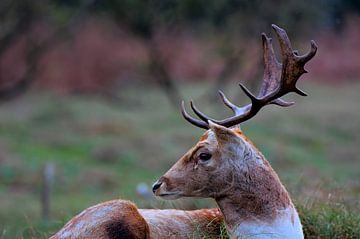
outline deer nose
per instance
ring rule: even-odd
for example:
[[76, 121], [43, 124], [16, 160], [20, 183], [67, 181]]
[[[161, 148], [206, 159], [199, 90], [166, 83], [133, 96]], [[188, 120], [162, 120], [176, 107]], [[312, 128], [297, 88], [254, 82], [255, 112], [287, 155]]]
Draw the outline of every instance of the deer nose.
[[153, 184], [152, 190], [155, 195], [156, 190], [159, 189], [162, 184], [162, 181], [159, 180]]

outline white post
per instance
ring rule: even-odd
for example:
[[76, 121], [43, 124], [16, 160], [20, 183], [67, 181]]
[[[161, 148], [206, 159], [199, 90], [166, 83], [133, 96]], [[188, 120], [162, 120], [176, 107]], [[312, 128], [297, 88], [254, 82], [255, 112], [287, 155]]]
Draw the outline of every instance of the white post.
[[50, 217], [50, 196], [54, 182], [55, 170], [55, 164], [52, 162], [47, 162], [43, 169], [42, 174], [42, 178], [41, 199], [41, 208], [42, 216], [43, 220], [48, 220]]

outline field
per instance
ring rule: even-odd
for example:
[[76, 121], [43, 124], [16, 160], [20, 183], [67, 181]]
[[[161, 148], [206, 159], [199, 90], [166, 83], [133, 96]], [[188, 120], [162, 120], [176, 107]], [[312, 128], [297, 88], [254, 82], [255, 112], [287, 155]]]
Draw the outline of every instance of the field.
[[[49, 93], [31, 92], [17, 100], [0, 105], [0, 238], [44, 238], [57, 230], [70, 218], [85, 208], [105, 200], [120, 198], [133, 200], [141, 207], [167, 208], [171, 207], [188, 209], [215, 206], [211, 200], [182, 200], [173, 202], [159, 201], [150, 195], [138, 196], [135, 188], [141, 183], [149, 186], [159, 177], [190, 147], [195, 143], [203, 131], [188, 124], [182, 117], [179, 110], [172, 108], [162, 92], [151, 86], [133, 86], [122, 89], [119, 94], [123, 100], [117, 104], [94, 96], [61, 96]], [[270, 105], [250, 122], [244, 124], [242, 128], [264, 154], [276, 170], [300, 209], [308, 238], [360, 238], [360, 148], [360, 83], [343, 85], [327, 86], [323, 84], [305, 82], [300, 85], [309, 95], [308, 97], [294, 96], [295, 106], [284, 110]], [[181, 89], [184, 99], [194, 99], [204, 111], [219, 118], [230, 114], [219, 102], [209, 104], [207, 93], [210, 88], [200, 84], [184, 85]], [[47, 163], [56, 166], [51, 199], [51, 219], [42, 220], [40, 198], [42, 187], [42, 170]], [[239, 89], [224, 89], [232, 99], [244, 103], [244, 97], [238, 95]]]

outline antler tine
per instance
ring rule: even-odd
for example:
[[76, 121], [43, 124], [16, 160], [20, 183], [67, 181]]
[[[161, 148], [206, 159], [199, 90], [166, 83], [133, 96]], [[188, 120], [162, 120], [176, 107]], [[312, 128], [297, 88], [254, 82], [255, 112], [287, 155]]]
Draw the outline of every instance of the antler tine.
[[184, 101], [182, 101], [181, 106], [181, 112], [183, 116], [187, 121], [196, 126], [204, 129], [209, 129], [208, 123], [206, 123], [197, 119], [196, 119], [192, 117], [186, 112], [185, 108]]
[[264, 66], [263, 82], [259, 93], [258, 97], [262, 97], [266, 95], [267, 93], [275, 90], [278, 86], [280, 79], [281, 72], [282, 66], [277, 60], [275, 54], [272, 43], [272, 39], [267, 37], [265, 33], [262, 33], [263, 54]]
[[224, 93], [220, 90], [218, 92], [224, 104], [233, 111], [234, 114], [236, 114], [236, 110], [237, 112], [238, 107], [228, 100]]
[[233, 111], [234, 115], [240, 115], [245, 113], [246, 112], [250, 110], [251, 105], [249, 104], [243, 107], [239, 107], [234, 104], [228, 100], [228, 99], [223, 92], [219, 90], [219, 94], [224, 104], [228, 107]]
[[[268, 38], [264, 32], [262, 35], [263, 48], [264, 54], [263, 60], [264, 58], [264, 70], [263, 81], [258, 97], [262, 97], [275, 90], [279, 87], [279, 84], [281, 76], [282, 64], [277, 61], [275, 53], [273, 47], [272, 42], [272, 38]], [[268, 104], [275, 104], [279, 106], [285, 107], [290, 106], [294, 104], [294, 102], [288, 102], [281, 99], [276, 99]]]
[[[314, 57], [317, 51], [317, 46], [314, 40], [311, 40], [310, 42], [311, 46], [310, 51], [306, 54], [302, 56], [299, 56], [299, 60], [302, 62], [303, 62], [304, 65]], [[296, 54], [297, 56], [299, 55], [297, 54]], [[306, 74], [306, 69], [305, 72]]]
[[212, 121], [216, 121], [215, 120], [209, 117], [203, 113], [199, 110], [197, 108], [193, 102], [194, 101], [190, 101], [190, 105], [195, 114], [202, 120], [206, 123], [210, 120]]
[[303, 56], [299, 56], [297, 52], [293, 52], [290, 41], [285, 31], [277, 26], [273, 24], [272, 26], [277, 36], [280, 46], [282, 56], [283, 60], [283, 65], [281, 74], [279, 91], [283, 95], [289, 92], [294, 92], [304, 96], [306, 96], [306, 93], [296, 88], [296, 83], [302, 74], [306, 73], [306, 70], [304, 68], [305, 64], [314, 57], [317, 51], [317, 47], [314, 41], [311, 41], [311, 48], [309, 52]]
[[295, 102], [289, 102], [279, 98], [279, 99], [274, 100], [269, 103], [269, 104], [273, 104], [283, 107], [288, 107], [294, 105]]

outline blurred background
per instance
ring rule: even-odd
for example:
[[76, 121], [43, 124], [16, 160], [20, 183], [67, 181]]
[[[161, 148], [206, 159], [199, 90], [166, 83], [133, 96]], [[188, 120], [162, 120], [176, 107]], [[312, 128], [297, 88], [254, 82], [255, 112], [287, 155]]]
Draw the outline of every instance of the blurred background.
[[261, 80], [263, 67], [260, 33], [271, 34], [272, 22], [286, 29], [294, 47], [302, 53], [309, 51], [311, 39], [315, 40], [319, 48], [316, 56], [307, 66], [309, 73], [302, 77], [297, 85], [310, 95], [306, 97], [292, 95], [286, 98], [296, 101], [295, 106], [286, 109], [270, 106], [242, 127], [271, 163], [299, 206], [306, 208], [325, 203], [359, 213], [360, 179], [360, 2], [355, 0], [284, 1], [246, 0], [105, 0], [1, 0], [0, 7], [0, 238], [45, 238], [60, 228], [69, 219], [83, 209], [103, 201], [118, 198], [133, 200], [139, 207], [189, 209], [215, 206], [211, 200], [183, 200], [168, 202], [155, 199], [149, 190], [151, 184], [159, 177], [198, 140], [203, 131], [187, 123], [180, 114], [180, 101], [193, 99], [208, 114], [217, 118], [223, 118], [231, 114], [222, 104], [217, 94], [220, 88], [238, 105], [247, 104], [248, 100], [236, 85], [241, 82], [257, 93]]

